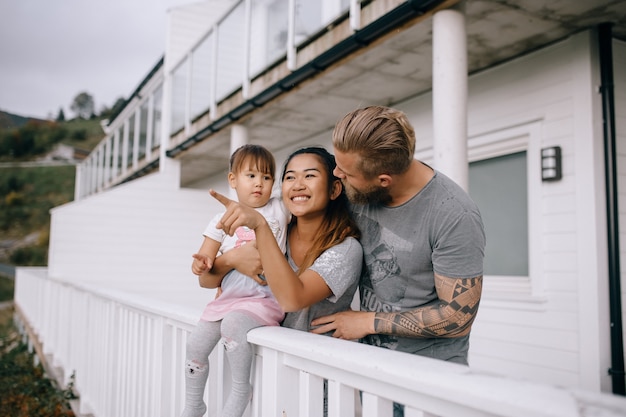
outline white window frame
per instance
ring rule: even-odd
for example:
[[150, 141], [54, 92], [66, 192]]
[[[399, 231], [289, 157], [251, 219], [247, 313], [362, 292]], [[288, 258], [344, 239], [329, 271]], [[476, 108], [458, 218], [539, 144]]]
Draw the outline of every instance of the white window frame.
[[533, 121], [525, 124], [490, 132], [474, 135], [468, 139], [468, 162], [473, 162], [525, 151], [527, 158], [528, 226], [528, 276], [502, 276], [488, 275], [484, 276], [482, 305], [486, 304], [502, 308], [543, 309], [547, 300], [544, 289], [544, 280], [542, 270], [543, 260], [541, 230], [541, 176], [540, 149], [542, 141], [542, 121]]

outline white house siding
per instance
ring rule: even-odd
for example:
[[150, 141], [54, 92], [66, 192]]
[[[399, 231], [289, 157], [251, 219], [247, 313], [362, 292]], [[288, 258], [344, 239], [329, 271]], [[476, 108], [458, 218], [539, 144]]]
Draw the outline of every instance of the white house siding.
[[[602, 138], [599, 95], [593, 89], [599, 84], [595, 36], [586, 32], [553, 46], [474, 77], [470, 89], [470, 136], [477, 137], [484, 133], [536, 121], [541, 128], [539, 137], [530, 139], [528, 155], [529, 164], [540, 157], [540, 147], [561, 145], [563, 156], [563, 180], [553, 183], [529, 182], [529, 201], [533, 196], [540, 206], [539, 217], [530, 222], [530, 279], [533, 293], [514, 301], [487, 297], [482, 306], [473, 339], [472, 362], [476, 367], [556, 384], [598, 390], [607, 388], [609, 381], [605, 371], [608, 367], [607, 281]], [[491, 284], [487, 276], [486, 289]]]
[[165, 70], [169, 72], [181, 60], [203, 35], [211, 29], [211, 25], [224, 15], [226, 10], [234, 4], [235, 0], [226, 1], [222, 0], [205, 1], [207, 0], [170, 9], [168, 13], [168, 23], [166, 39], [166, 48], [165, 55], [167, 59]]
[[[202, 308], [213, 295], [213, 290], [200, 289], [196, 276], [190, 272], [191, 255], [196, 252], [202, 241], [202, 233], [211, 216], [218, 208], [206, 190], [178, 189], [178, 179], [175, 175], [153, 174], [79, 201], [54, 208], [51, 213], [51, 232], [49, 256], [49, 277], [81, 285], [122, 291], [161, 300], [175, 305], [178, 313], [198, 317]], [[225, 191], [216, 183], [217, 190]]]
[[[473, 329], [470, 352], [470, 366], [479, 370], [570, 387], [609, 391], [610, 382], [605, 374], [609, 366], [606, 225], [604, 198], [601, 104], [596, 88], [599, 82], [596, 40], [592, 32], [584, 32], [549, 47], [469, 77], [469, 152], [473, 159], [526, 148], [528, 155], [530, 277], [510, 279], [485, 276], [485, 291], [478, 318]], [[194, 184], [194, 189], [179, 189], [177, 175], [155, 174], [52, 211], [49, 274], [55, 278], [92, 285], [103, 284], [165, 300], [196, 317], [210, 293], [200, 289], [189, 270], [190, 258], [200, 243], [200, 234], [210, 216], [219, 209], [205, 191], [210, 186], [227, 193], [225, 175], [217, 175]], [[432, 95], [428, 93], [393, 105], [405, 111], [417, 129], [417, 158], [432, 163]], [[563, 180], [553, 183], [541, 183], [538, 170], [541, 147], [561, 145], [563, 153]], [[616, 71], [620, 173], [624, 176], [624, 75]], [[329, 131], [304, 143], [289, 146], [275, 154], [279, 168], [288, 153], [296, 147], [314, 144], [330, 147]], [[616, 43], [617, 68], [623, 67], [626, 48], [623, 43]]]
[[[485, 276], [485, 291], [479, 314], [473, 330], [470, 352], [470, 364], [477, 369], [572, 387], [608, 390], [609, 382], [605, 371], [609, 368], [606, 254], [602, 140], [600, 99], [595, 89], [598, 84], [598, 73], [595, 38], [591, 32], [585, 32], [557, 44], [470, 77], [469, 86], [469, 154], [475, 158], [494, 156], [508, 148], [510, 152], [526, 148], [528, 163], [530, 273], [528, 279], [509, 279]], [[418, 158], [432, 163], [432, 127], [431, 94], [426, 94], [395, 106], [406, 111], [416, 128]], [[563, 153], [563, 180], [553, 183], [542, 183], [539, 174], [540, 148], [560, 145]], [[493, 140], [492, 146], [483, 144]], [[476, 147], [482, 143], [480, 153]]]
[[[470, 77], [469, 84], [469, 154], [473, 160], [521, 150], [527, 150], [529, 207], [529, 278], [486, 277], [483, 301], [473, 330], [470, 351], [470, 365], [479, 370], [565, 386], [610, 392], [610, 381], [605, 371], [609, 368], [607, 257], [602, 125], [596, 41], [593, 32], [584, 32], [554, 45]], [[393, 106], [405, 111], [416, 128], [417, 142], [416, 158], [432, 164], [432, 95], [428, 93]], [[545, 146], [561, 146], [563, 154], [563, 179], [553, 183], [542, 183], [540, 179], [540, 150]], [[330, 147], [330, 131], [306, 142]], [[290, 146], [275, 154], [279, 166], [294, 146]], [[202, 187], [215, 186], [214, 178], [196, 183]]]
[[614, 68], [616, 120], [616, 135], [617, 141], [616, 148], [618, 160], [617, 164], [618, 176], [619, 227], [620, 251], [621, 281], [622, 317], [623, 331], [626, 335], [626, 234], [626, 73], [623, 68], [626, 68], [626, 43], [621, 41], [613, 41], [614, 64]]

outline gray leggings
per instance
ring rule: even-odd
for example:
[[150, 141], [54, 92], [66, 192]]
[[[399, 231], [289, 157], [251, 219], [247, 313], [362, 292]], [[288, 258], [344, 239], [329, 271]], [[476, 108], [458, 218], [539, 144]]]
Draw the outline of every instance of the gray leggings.
[[247, 334], [249, 330], [263, 325], [251, 316], [241, 311], [234, 311], [227, 314], [221, 321], [211, 322], [200, 320], [188, 338], [186, 349], [185, 386], [186, 386], [185, 407], [181, 417], [202, 417], [206, 411], [206, 405], [203, 400], [206, 383], [209, 372], [209, 364], [208, 357], [221, 338], [224, 344], [231, 371], [232, 383], [231, 391], [220, 415], [224, 417], [241, 417], [252, 395], [252, 388], [250, 384], [250, 377], [253, 354], [252, 346], [247, 342]]

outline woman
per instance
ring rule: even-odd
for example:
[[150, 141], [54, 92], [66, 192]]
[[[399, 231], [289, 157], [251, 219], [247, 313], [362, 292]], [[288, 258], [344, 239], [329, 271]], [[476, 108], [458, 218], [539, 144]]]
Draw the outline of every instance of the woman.
[[217, 258], [212, 270], [200, 277], [201, 286], [204, 278], [214, 286], [216, 277], [220, 279], [226, 273], [233, 268], [262, 282], [264, 278], [286, 314], [283, 326], [306, 331], [311, 330], [311, 322], [314, 318], [349, 309], [358, 283], [362, 265], [362, 249], [358, 241], [359, 231], [351, 216], [342, 183], [333, 173], [336, 166], [334, 156], [320, 146], [298, 149], [287, 158], [282, 175], [282, 197], [285, 205], [293, 216], [288, 231], [286, 256], [280, 249], [265, 219], [257, 211], [241, 205], [211, 190], [211, 194], [226, 207], [226, 212], [217, 226], [230, 235], [240, 226], [247, 226], [256, 232], [256, 249], [251, 245], [244, 245]]

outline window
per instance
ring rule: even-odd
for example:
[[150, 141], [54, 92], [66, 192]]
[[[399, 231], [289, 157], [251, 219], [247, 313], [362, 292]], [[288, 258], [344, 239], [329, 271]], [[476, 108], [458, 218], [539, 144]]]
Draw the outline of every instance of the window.
[[212, 33], [204, 39], [192, 53], [192, 62], [191, 99], [191, 118], [192, 120], [209, 110], [211, 103], [212, 94], [211, 89], [212, 66], [213, 54], [213, 44], [214, 36]]
[[540, 223], [541, 219], [541, 168], [540, 164], [541, 122], [532, 122], [525, 124], [473, 137], [468, 141], [469, 171], [469, 194], [478, 205], [482, 215], [487, 239], [484, 268], [484, 278], [483, 297], [486, 302], [509, 308], [541, 308], [544, 301]]
[[488, 237], [485, 253], [484, 268], [484, 275], [491, 275], [528, 276], [528, 203], [527, 170], [527, 151], [491, 158], [471, 163], [469, 167], [469, 188], [472, 199], [476, 202], [480, 209], [486, 233]]
[[250, 76], [256, 75], [267, 67], [272, 62], [285, 54], [286, 50], [288, 15], [288, 2], [281, 0], [265, 1], [267, 0], [252, 0], [251, 5], [250, 38]]
[[142, 160], [146, 155], [147, 138], [148, 128], [148, 123], [149, 101], [145, 100], [142, 104], [139, 111], [139, 132], [138, 155], [138, 160]]
[[133, 155], [135, 151], [135, 134], [136, 128], [135, 124], [137, 123], [135, 121], [136, 117], [134, 112], [130, 117], [126, 126], [128, 133], [128, 152], [126, 155], [127, 159], [126, 160], [126, 167], [130, 168], [133, 164]]
[[236, 90], [242, 85], [244, 74], [243, 70], [245, 63], [244, 59], [245, 43], [245, 32], [242, 28], [244, 21], [245, 11], [244, 2], [241, 2], [221, 22], [218, 27], [217, 64], [217, 76], [215, 96], [217, 102], [219, 102]]
[[186, 121], [187, 88], [189, 64], [189, 59], [187, 58], [173, 71], [172, 76], [171, 118], [171, 122], [170, 135], [184, 128]]
[[161, 145], [161, 129], [162, 107], [162, 95], [163, 87], [162, 85], [157, 88], [154, 94], [154, 101], [153, 126], [152, 133], [153, 131], [152, 147], [153, 149]]

